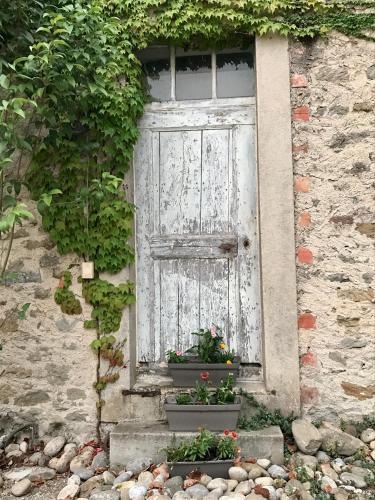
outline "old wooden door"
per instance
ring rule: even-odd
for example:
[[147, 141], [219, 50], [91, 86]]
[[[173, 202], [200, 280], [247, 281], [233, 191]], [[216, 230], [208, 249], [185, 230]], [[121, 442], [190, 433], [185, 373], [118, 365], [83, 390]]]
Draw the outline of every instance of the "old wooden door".
[[[244, 363], [258, 363], [260, 358], [260, 317], [255, 146], [255, 105], [250, 89], [247, 97], [218, 97], [218, 70], [214, 67], [219, 55], [211, 55], [211, 66], [203, 59], [212, 82], [211, 91], [217, 95], [204, 95], [204, 85], [198, 75], [194, 92], [203, 93], [204, 99], [189, 95], [195, 76], [196, 66], [185, 74], [185, 93], [190, 98], [178, 100], [178, 58], [172, 51], [170, 70], [175, 73], [171, 78], [171, 98], [165, 102], [155, 102], [148, 105], [140, 122], [140, 137], [134, 153], [137, 265], [137, 348], [139, 362], [158, 363], [164, 359], [166, 351], [170, 349], [186, 350], [194, 341], [190, 333], [200, 327], [208, 327], [215, 324], [221, 327], [229, 347], [239, 353]], [[182, 73], [194, 65], [186, 61], [181, 63]], [[202, 66], [202, 58], [199, 54], [198, 68]], [[163, 77], [159, 75], [158, 85], [162, 85]]]

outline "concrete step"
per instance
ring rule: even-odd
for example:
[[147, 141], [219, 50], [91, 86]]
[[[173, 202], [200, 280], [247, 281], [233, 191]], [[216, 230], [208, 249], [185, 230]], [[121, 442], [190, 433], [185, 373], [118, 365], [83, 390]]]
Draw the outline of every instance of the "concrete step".
[[[135, 422], [124, 422], [117, 425], [110, 434], [110, 459], [111, 467], [124, 466], [129, 462], [135, 459], [151, 458], [155, 464], [166, 460], [164, 449], [172, 444], [172, 441], [177, 444], [196, 435], [194, 432], [173, 432], [168, 430], [167, 424], [155, 424]], [[238, 444], [241, 450], [241, 456], [245, 458], [251, 457], [258, 458], [267, 458], [276, 464], [282, 464], [284, 459], [284, 445], [283, 434], [278, 426], [273, 426], [268, 428], [256, 431], [239, 431]]]

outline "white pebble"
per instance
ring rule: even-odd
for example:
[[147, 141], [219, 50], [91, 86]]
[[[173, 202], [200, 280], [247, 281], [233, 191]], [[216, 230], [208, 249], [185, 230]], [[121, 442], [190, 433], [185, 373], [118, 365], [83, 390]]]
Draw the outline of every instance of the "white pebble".
[[255, 479], [255, 484], [257, 485], [268, 486], [272, 486], [273, 484], [273, 479], [270, 477], [260, 477]]
[[265, 469], [269, 469], [267, 468], [271, 465], [271, 461], [267, 459], [258, 459], [256, 463], [261, 467]]

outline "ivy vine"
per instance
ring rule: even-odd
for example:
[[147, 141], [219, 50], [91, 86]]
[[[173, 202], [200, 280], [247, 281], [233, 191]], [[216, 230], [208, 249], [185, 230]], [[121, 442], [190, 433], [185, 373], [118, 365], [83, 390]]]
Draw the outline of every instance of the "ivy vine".
[[81, 314], [82, 310], [81, 304], [74, 294], [69, 288], [72, 283], [72, 276], [69, 271], [65, 271], [60, 279], [59, 287], [56, 290], [54, 296], [55, 302], [61, 307], [61, 311], [66, 314], [70, 315]]

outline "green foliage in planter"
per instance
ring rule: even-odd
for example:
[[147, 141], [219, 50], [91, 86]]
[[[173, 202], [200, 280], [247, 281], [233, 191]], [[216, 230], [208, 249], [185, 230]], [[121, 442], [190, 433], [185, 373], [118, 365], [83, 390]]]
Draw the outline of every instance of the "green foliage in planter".
[[201, 381], [197, 381], [195, 389], [188, 393], [183, 393], [175, 397], [177, 405], [190, 405], [194, 404], [199, 405], [218, 405], [233, 404], [235, 400], [236, 396], [234, 388], [234, 378], [233, 374], [229, 373], [224, 381], [222, 380], [218, 387], [215, 389], [211, 387], [209, 380], [209, 372], [201, 372]]
[[220, 460], [235, 459], [237, 451], [236, 435], [235, 433], [222, 436], [218, 436], [206, 430], [202, 430], [197, 436], [190, 440], [184, 442], [177, 446], [171, 446], [166, 448], [167, 458], [168, 462], [182, 462], [186, 461], [190, 462], [201, 461]]
[[72, 283], [72, 276], [69, 271], [65, 271], [60, 281], [62, 286], [56, 289], [54, 296], [55, 301], [61, 308], [61, 312], [71, 315], [78, 314], [82, 314], [82, 308], [79, 300], [75, 296], [73, 292], [69, 288]]
[[187, 350], [186, 353], [195, 354], [198, 358], [198, 360], [204, 363], [226, 363], [231, 364], [235, 357], [235, 353], [232, 351], [228, 351], [228, 348], [224, 341], [220, 328], [216, 326], [213, 326], [209, 329], [201, 329], [191, 334], [196, 336], [198, 340], [198, 343]]

